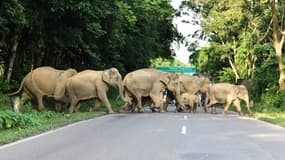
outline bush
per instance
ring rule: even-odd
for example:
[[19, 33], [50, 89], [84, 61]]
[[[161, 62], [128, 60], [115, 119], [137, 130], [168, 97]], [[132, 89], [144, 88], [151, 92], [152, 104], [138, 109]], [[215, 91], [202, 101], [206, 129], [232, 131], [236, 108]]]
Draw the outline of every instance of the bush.
[[12, 80], [9, 82], [8, 82], [1, 77], [0, 78], [0, 91], [2, 91], [4, 93], [10, 92], [10, 91], [18, 88], [19, 87], [19, 83], [17, 81], [13, 80]]
[[35, 114], [26, 114], [18, 113], [11, 111], [0, 111], [0, 129], [7, 129], [14, 128], [18, 127], [23, 128], [30, 126], [34, 126], [39, 125], [39, 123], [35, 118]]

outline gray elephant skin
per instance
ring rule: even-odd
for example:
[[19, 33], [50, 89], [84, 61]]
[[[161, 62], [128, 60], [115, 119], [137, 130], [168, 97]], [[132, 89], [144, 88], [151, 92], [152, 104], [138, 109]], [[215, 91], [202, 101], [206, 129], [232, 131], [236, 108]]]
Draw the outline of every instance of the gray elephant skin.
[[85, 100], [91, 99], [95, 99], [95, 106], [94, 110], [95, 110], [99, 107], [98, 100], [100, 100], [104, 103], [108, 113], [114, 113], [114, 112], [110, 104], [107, 96], [107, 92], [110, 86], [118, 87], [120, 96], [124, 101], [123, 92], [122, 77], [118, 70], [115, 68], [111, 68], [102, 71], [90, 70], [85, 70], [81, 72], [69, 79], [66, 86], [67, 90], [67, 93], [70, 99], [71, 104], [70, 105], [69, 112], [71, 113], [75, 111], [78, 111], [80, 107], [80, 101]]
[[[194, 76], [188, 75], [183, 75], [179, 75], [180, 83], [181, 90], [180, 88], [181, 94], [186, 93], [194, 95], [195, 94], [201, 93], [205, 93], [207, 99], [209, 93], [209, 89], [211, 85], [211, 82], [208, 77], [201, 76], [201, 77]], [[204, 107], [204, 111], [207, 112], [207, 109], [205, 105]]]
[[[37, 103], [37, 107], [38, 111], [42, 111], [43, 109], [43, 97], [45, 96], [49, 96], [54, 97], [57, 103], [56, 102], [56, 107], [55, 107], [57, 111], [60, 110], [60, 103], [63, 102], [68, 103], [67, 100], [69, 100], [65, 96], [65, 85], [68, 79], [78, 73], [75, 69], [60, 70], [47, 66], [43, 66], [45, 67], [40, 67], [35, 69], [30, 72], [24, 77], [22, 81], [19, 89], [15, 92], [9, 94], [7, 95], [11, 97], [14, 111], [18, 111], [21, 110], [23, 104], [27, 97], [23, 97], [22, 93], [26, 93], [29, 97], [29, 98], [36, 99]], [[16, 97], [14, 96], [18, 97], [19, 94], [21, 98], [14, 98]]]
[[145, 97], [150, 97], [151, 101], [152, 104], [153, 102], [153, 106], [160, 109], [160, 112], [166, 112], [165, 108], [163, 106], [163, 92], [166, 88], [172, 92], [173, 92], [175, 99], [177, 99], [178, 103], [181, 104], [180, 91], [179, 77], [177, 74], [164, 72], [159, 71], [155, 69], [140, 69], [135, 71], [128, 73], [125, 77], [123, 81], [125, 96], [125, 104], [121, 107], [120, 112], [124, 112], [127, 107], [129, 104], [133, 104], [134, 101], [137, 102], [138, 111], [140, 112], [144, 112], [144, 109], [142, 105], [142, 98]]
[[207, 105], [207, 107], [213, 107], [213, 112], [215, 112], [215, 104], [225, 104], [223, 114], [226, 114], [228, 110], [231, 103], [233, 102], [236, 108], [239, 115], [243, 115], [242, 114], [240, 103], [240, 100], [243, 100], [246, 104], [247, 109], [250, 114], [251, 114], [249, 99], [248, 91], [246, 87], [243, 85], [237, 85], [226, 83], [217, 83], [210, 87], [209, 98], [210, 102]]
[[194, 112], [192, 113], [196, 112], [198, 106], [200, 106], [200, 103], [199, 96], [197, 95], [187, 93], [183, 93], [182, 95], [181, 93], [182, 102], [186, 108], [186, 111], [190, 112]]

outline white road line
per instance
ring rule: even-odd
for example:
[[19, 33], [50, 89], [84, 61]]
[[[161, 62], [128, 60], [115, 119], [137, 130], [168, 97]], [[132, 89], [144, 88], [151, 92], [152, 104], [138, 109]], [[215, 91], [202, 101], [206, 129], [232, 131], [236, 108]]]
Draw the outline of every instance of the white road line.
[[187, 133], [187, 128], [184, 124], [181, 129], [181, 134], [186, 135]]
[[186, 119], [188, 118], [185, 114], [184, 119], [184, 120], [188, 120]]

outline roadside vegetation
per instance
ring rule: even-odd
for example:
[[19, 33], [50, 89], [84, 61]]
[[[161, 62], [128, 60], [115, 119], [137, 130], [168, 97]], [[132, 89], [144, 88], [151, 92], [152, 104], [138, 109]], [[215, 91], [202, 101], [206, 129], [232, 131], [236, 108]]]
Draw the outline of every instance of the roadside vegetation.
[[[93, 100], [83, 102], [80, 112], [69, 114], [67, 109], [60, 112], [55, 112], [51, 104], [46, 104], [47, 107], [41, 112], [36, 111], [38, 110], [33, 109], [30, 100], [25, 104], [23, 112], [19, 113], [13, 112], [8, 97], [0, 92], [0, 144], [3, 144], [7, 143], [44, 132], [50, 130], [79, 121], [80, 121], [101, 116], [106, 114], [105, 107], [101, 103], [99, 110], [95, 112], [89, 112], [89, 109], [95, 105]], [[123, 103], [119, 100], [115, 100], [117, 92], [111, 89], [110, 96], [110, 102], [115, 112], [119, 112], [119, 108]]]

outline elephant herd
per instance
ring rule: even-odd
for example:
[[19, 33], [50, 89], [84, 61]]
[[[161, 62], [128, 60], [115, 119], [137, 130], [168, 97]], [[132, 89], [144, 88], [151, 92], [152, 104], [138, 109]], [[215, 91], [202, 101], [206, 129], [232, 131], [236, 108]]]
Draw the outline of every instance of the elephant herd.
[[15, 92], [8, 94], [11, 98], [14, 111], [19, 111], [23, 105], [27, 98], [35, 99], [37, 103], [37, 108], [40, 112], [43, 108], [43, 96], [53, 97], [55, 101], [55, 110], [60, 111], [63, 105], [69, 109], [69, 113], [79, 111], [80, 107], [80, 102], [89, 99], [94, 99], [94, 111], [98, 109], [100, 104], [99, 101], [103, 101], [108, 113], [114, 113], [107, 96], [107, 92], [110, 86], [117, 87], [119, 91], [119, 95], [124, 103], [120, 108], [120, 112], [132, 111], [144, 112], [144, 107], [147, 103], [153, 112], [157, 109], [161, 112], [167, 112], [167, 105], [175, 99], [176, 111], [195, 112], [197, 107], [202, 105], [200, 95], [205, 95], [204, 111], [206, 112], [209, 107], [214, 114], [216, 104], [225, 104], [224, 109], [224, 115], [228, 110], [232, 101], [237, 110], [238, 114], [242, 115], [240, 104], [240, 100], [245, 101], [249, 113], [251, 113], [250, 109], [248, 92], [245, 86], [241, 85], [235, 85], [227, 83], [219, 83], [213, 84], [208, 77], [201, 75], [196, 76], [164, 72], [148, 68], [136, 70], [127, 74], [123, 79], [117, 68], [113, 67], [102, 71], [90, 70], [85, 70], [78, 73], [75, 69], [59, 70], [47, 66], [34, 69], [25, 76], [22, 81], [19, 89]]

